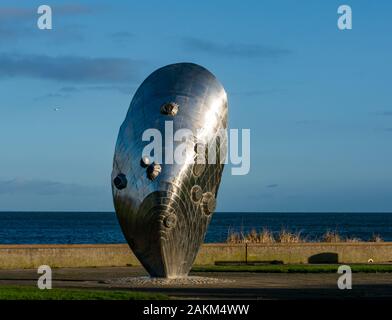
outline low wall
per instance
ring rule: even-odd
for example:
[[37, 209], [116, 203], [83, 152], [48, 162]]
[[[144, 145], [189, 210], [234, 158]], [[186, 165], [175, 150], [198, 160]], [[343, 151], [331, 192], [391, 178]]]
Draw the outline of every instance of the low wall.
[[[287, 244], [203, 244], [196, 258], [195, 265], [207, 265], [219, 262], [232, 262], [279, 261], [285, 263], [366, 263], [371, 259], [376, 263], [387, 263], [392, 262], [392, 243], [309, 243]], [[0, 245], [0, 269], [35, 268], [44, 264], [54, 267], [87, 267], [120, 266], [133, 266], [141, 265], [127, 245], [123, 244], [103, 245]]]
[[392, 242], [384, 243], [376, 243], [363, 242], [359, 243], [309, 243], [287, 244], [255, 245], [247, 245], [247, 261], [267, 261], [276, 260], [285, 263], [368, 263], [370, 259], [375, 263], [392, 263]]

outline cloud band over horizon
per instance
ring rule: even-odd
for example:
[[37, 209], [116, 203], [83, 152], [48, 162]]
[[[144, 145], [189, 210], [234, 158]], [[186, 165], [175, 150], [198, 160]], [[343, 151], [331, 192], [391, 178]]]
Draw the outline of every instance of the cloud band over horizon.
[[130, 82], [136, 80], [140, 67], [140, 62], [128, 58], [106, 57], [99, 58], [76, 56], [54, 56], [31, 54], [20, 54], [0, 53], [0, 77], [25, 77], [68, 82], [105, 83], [111, 83]]

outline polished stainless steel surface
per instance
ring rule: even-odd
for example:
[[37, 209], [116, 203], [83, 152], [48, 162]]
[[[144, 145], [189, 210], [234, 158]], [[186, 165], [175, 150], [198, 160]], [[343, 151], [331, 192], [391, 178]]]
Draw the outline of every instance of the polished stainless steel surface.
[[[227, 96], [223, 87], [209, 71], [199, 65], [188, 63], [180, 63], [166, 66], [155, 71], [141, 84], [134, 96], [125, 119], [120, 129], [115, 151], [112, 176], [112, 186], [115, 209], [123, 232], [132, 250], [151, 276], [173, 278], [186, 276], [191, 268], [199, 248], [204, 239], [206, 231], [214, 210], [223, 167], [219, 150], [227, 151], [227, 140], [225, 136], [218, 138], [217, 164], [208, 164], [208, 155], [201, 146], [213, 146], [214, 139], [219, 135], [219, 131], [227, 127]], [[141, 152], [148, 142], [142, 141], [142, 134], [146, 129], [153, 128], [160, 130], [164, 136], [166, 121], [173, 121], [174, 132], [179, 129], [190, 129], [194, 133], [191, 157], [207, 161], [207, 163], [182, 163], [167, 164], [164, 160], [170, 157], [168, 146], [163, 136], [163, 163], [153, 162]], [[174, 150], [181, 142], [174, 141]]]

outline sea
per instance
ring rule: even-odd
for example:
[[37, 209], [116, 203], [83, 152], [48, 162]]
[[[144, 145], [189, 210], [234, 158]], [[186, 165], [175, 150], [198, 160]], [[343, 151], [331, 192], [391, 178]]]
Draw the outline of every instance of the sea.
[[[358, 238], [362, 240], [368, 240], [377, 234], [385, 241], [392, 241], [392, 213], [307, 213], [255, 212], [215, 212], [206, 235], [205, 242], [209, 243], [218, 242], [225, 242], [229, 233], [235, 232], [245, 234], [253, 229], [257, 231], [265, 228], [275, 233], [285, 230], [301, 234], [302, 238], [311, 241], [315, 241], [321, 238], [326, 231], [338, 232], [341, 237]], [[93, 244], [126, 243], [114, 212], [0, 212], [0, 244]]]

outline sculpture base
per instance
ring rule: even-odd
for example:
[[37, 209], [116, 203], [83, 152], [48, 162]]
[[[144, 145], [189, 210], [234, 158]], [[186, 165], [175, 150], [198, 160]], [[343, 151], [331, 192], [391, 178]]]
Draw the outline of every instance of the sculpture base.
[[169, 287], [188, 286], [207, 285], [211, 284], [230, 283], [234, 282], [234, 280], [221, 279], [209, 277], [192, 276], [177, 278], [154, 278], [146, 276], [141, 277], [131, 277], [121, 278], [110, 280], [104, 282], [112, 287], [152, 287], [150, 286], [159, 287]]

